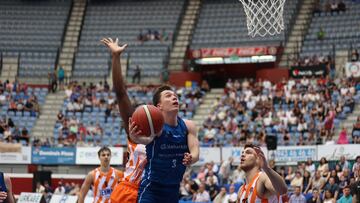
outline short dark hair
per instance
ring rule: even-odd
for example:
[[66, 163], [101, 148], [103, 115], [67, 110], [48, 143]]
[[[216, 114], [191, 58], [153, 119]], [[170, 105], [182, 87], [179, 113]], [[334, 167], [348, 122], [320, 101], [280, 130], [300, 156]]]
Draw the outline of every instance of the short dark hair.
[[111, 156], [111, 151], [108, 147], [104, 146], [100, 148], [98, 152], [98, 156], [100, 157], [100, 154], [105, 151], [108, 151], [110, 154]]
[[153, 101], [153, 105], [157, 106], [156, 105], [160, 102], [161, 93], [166, 90], [172, 90], [172, 87], [168, 85], [162, 85], [156, 89], [154, 93], [152, 101]]
[[253, 148], [257, 146], [251, 143], [247, 143], [246, 145], [245, 143], [244, 150], [247, 148]]

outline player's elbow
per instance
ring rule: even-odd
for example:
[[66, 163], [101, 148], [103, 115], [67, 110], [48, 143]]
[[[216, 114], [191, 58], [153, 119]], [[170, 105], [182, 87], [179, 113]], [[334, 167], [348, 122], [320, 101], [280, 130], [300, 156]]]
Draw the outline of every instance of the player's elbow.
[[282, 184], [281, 185], [279, 189], [278, 188], [278, 193], [281, 195], [287, 194], [288, 189], [286, 185]]

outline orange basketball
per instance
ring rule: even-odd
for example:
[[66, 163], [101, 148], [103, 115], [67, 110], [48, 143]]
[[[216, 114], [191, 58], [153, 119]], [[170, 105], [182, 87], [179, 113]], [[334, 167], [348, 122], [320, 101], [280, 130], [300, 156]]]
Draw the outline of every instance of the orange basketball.
[[132, 116], [132, 121], [135, 122], [138, 127], [142, 131], [142, 135], [146, 136], [150, 136], [152, 133], [157, 134], [162, 130], [164, 123], [164, 119], [162, 114], [160, 110], [156, 107], [152, 105], [140, 105], [135, 111]]

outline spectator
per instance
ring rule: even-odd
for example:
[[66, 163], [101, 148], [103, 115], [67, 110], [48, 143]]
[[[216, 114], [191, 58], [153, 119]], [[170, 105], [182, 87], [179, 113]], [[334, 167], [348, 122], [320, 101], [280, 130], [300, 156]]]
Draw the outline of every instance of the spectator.
[[359, 172], [360, 170], [359, 171], [360, 167], [360, 155], [356, 157], [355, 162], [353, 165], [352, 170], [353, 175], [354, 173], [354, 177], [356, 177], [360, 176]]
[[325, 36], [325, 32], [321, 26], [320, 29], [317, 34], [318, 41], [319, 40], [324, 40]]
[[303, 175], [303, 179], [301, 189], [302, 187], [302, 192], [306, 192], [305, 191], [307, 187], [310, 183], [311, 179], [311, 175], [309, 171], [305, 170]]
[[221, 187], [220, 191], [215, 198], [213, 202], [214, 203], [224, 203], [226, 198], [226, 189], [225, 187]]
[[347, 186], [343, 189], [343, 196], [336, 202], [339, 203], [352, 203], [352, 195], [350, 193], [350, 188], [351, 187]]
[[235, 192], [235, 188], [234, 184], [231, 184], [229, 188], [229, 192], [225, 197], [225, 198], [224, 202], [229, 203], [235, 203], [237, 200], [237, 193]]
[[229, 157], [229, 159], [225, 161], [224, 160], [220, 167], [218, 175], [219, 179], [219, 183], [220, 185], [227, 184], [228, 182], [228, 180], [230, 176], [231, 170], [231, 166], [233, 162], [233, 157]]
[[360, 174], [359, 176], [360, 172], [360, 168], [358, 168], [357, 174], [358, 174], [356, 177], [355, 175], [356, 179], [353, 184], [352, 182], [350, 185], [352, 198], [353, 198], [353, 202], [355, 202], [359, 203], [360, 201]]
[[210, 183], [206, 184], [206, 191], [208, 191], [210, 196], [211, 201], [213, 201], [216, 196], [217, 195], [219, 191], [219, 187], [217, 185], [214, 181], [214, 178], [213, 177], [209, 177], [209, 182]]
[[328, 162], [325, 157], [322, 157], [319, 162], [319, 165], [317, 170], [320, 171], [321, 175], [322, 175], [327, 171], [329, 171], [329, 167]]
[[44, 193], [45, 191], [45, 187], [39, 182], [37, 182], [36, 185], [35, 192], [38, 193]]
[[206, 186], [205, 183], [201, 183], [197, 192], [193, 198], [193, 202], [210, 202], [210, 196], [209, 194], [205, 189]]
[[289, 201], [289, 203], [306, 203], [306, 199], [304, 195], [301, 193], [301, 189], [300, 186], [297, 186], [296, 185], [294, 194], [291, 195]]
[[59, 84], [60, 86], [60, 90], [64, 90], [64, 86], [65, 72], [62, 66], [59, 66], [59, 68], [57, 72]]
[[345, 3], [341, 0], [340, 1], [338, 4], [338, 10], [341, 12], [345, 12], [346, 11], [346, 7]]
[[343, 154], [340, 158], [339, 162], [337, 163], [340, 165], [341, 169], [342, 172], [344, 169], [350, 169], [350, 164], [346, 159], [344, 155]]
[[336, 203], [336, 199], [334, 198], [332, 193], [330, 192], [332, 191], [326, 190], [325, 190], [324, 194], [324, 198], [323, 203]]
[[55, 188], [54, 194], [63, 195], [65, 194], [65, 189], [62, 183], [62, 181], [60, 181], [58, 182], [58, 186], [59, 187]]
[[347, 132], [345, 127], [343, 127], [341, 133], [340, 131], [339, 137], [337, 143], [338, 144], [349, 144], [349, 142], [347, 136]]
[[312, 197], [306, 202], [308, 203], [322, 203], [322, 202], [318, 189], [313, 189], [312, 193]]
[[311, 176], [313, 176], [316, 170], [315, 164], [313, 162], [311, 158], [308, 158], [306, 164], [305, 170], [310, 172]]
[[334, 12], [338, 13], [339, 10], [338, 5], [335, 0], [333, 0], [331, 4], [331, 13], [336, 13]]
[[321, 172], [320, 171], [316, 171], [314, 176], [313, 176], [311, 181], [306, 190], [305, 189], [305, 193], [311, 192], [312, 190], [316, 189], [320, 192], [321, 192], [326, 183], [326, 179], [321, 176]]
[[359, 61], [359, 54], [357, 50], [358, 49], [356, 49], [352, 51], [351, 56], [351, 61], [354, 62]]
[[136, 68], [134, 74], [132, 78], [132, 84], [133, 82], [134, 84], [137, 79], [137, 84], [140, 84], [141, 78], [141, 70], [139, 66], [140, 65], [136, 65]]
[[301, 188], [302, 187], [303, 179], [303, 178], [300, 171], [296, 171], [295, 176], [295, 177], [291, 180], [290, 185], [292, 188], [300, 187], [300, 190], [300, 191], [304, 190]]
[[337, 183], [336, 185], [335, 179], [334, 177], [330, 177], [330, 178], [327, 185], [325, 186], [324, 190], [329, 191], [331, 192], [335, 200], [337, 199], [339, 192], [339, 187]]

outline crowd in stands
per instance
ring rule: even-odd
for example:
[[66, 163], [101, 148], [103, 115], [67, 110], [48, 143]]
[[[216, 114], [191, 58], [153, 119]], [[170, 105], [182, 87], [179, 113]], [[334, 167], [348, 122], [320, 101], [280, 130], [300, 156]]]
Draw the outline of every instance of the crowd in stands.
[[80, 191], [80, 184], [73, 182], [67, 182], [63, 183], [63, 181], [59, 181], [56, 187], [51, 187], [48, 181], [44, 181], [43, 185], [39, 182], [36, 183], [36, 185], [35, 192], [43, 194], [46, 200], [46, 202], [50, 202], [51, 197], [53, 194], [56, 195], [78, 195]]
[[303, 67], [308, 66], [327, 65], [330, 65], [335, 62], [332, 60], [331, 56], [313, 55], [314, 56], [309, 56], [299, 57], [298, 59], [294, 59], [293, 63], [291, 64], [294, 66], [299, 66]]
[[6, 141], [10, 143], [22, 143], [25, 145], [29, 145], [29, 131], [28, 126], [19, 126], [20, 123], [16, 123], [13, 119], [16, 118], [20, 118], [24, 120], [29, 117], [37, 117], [39, 113], [40, 108], [37, 96], [35, 95], [35, 91], [28, 91], [28, 85], [24, 83], [21, 83], [16, 80], [13, 83], [8, 80], [4, 82], [0, 82], [0, 106], [1, 110], [0, 127], [0, 139]]
[[[269, 165], [283, 177], [288, 186], [288, 194], [281, 197], [283, 203], [319, 203], [326, 202], [351, 203], [352, 197], [355, 193], [359, 197], [360, 190], [357, 188], [360, 187], [360, 156], [357, 156], [353, 164], [342, 155], [340, 160], [329, 162], [323, 157], [318, 164], [309, 159], [305, 162], [298, 162], [297, 166], [276, 166], [274, 161], [269, 161]], [[221, 203], [236, 202], [238, 190], [245, 180], [245, 174], [240, 167], [235, 165], [232, 156], [229, 159], [224, 161], [219, 165], [212, 162], [204, 165], [197, 171], [190, 169], [186, 172], [180, 186], [180, 202], [208, 202]]]
[[[230, 78], [226, 85], [224, 94], [214, 102], [210, 112], [199, 131], [200, 142], [204, 146], [241, 146], [248, 142], [254, 143], [264, 147], [266, 136], [276, 136], [278, 140], [278, 145], [310, 145], [319, 144], [327, 142], [333, 142], [334, 128], [339, 126], [340, 121], [345, 119], [349, 113], [353, 111], [355, 104], [360, 98], [358, 92], [360, 89], [360, 84], [354, 80], [350, 79], [340, 79], [332, 80], [328, 78], [311, 79], [305, 78], [299, 80], [291, 79], [274, 84], [269, 81], [255, 81], [246, 79], [241, 82], [237, 80], [233, 81]], [[348, 143], [357, 142], [358, 139], [353, 139], [347, 137]], [[343, 140], [334, 141], [344, 143]]]
[[139, 41], [142, 43], [149, 41], [158, 41], [162, 42], [169, 41], [172, 39], [172, 34], [167, 32], [165, 29], [161, 29], [163, 30], [160, 32], [158, 30], [154, 29], [143, 29], [145, 30], [140, 30], [138, 35], [137, 37], [138, 41]]
[[[55, 127], [58, 131], [59, 135], [57, 139], [57, 143], [63, 146], [87, 146], [102, 145], [103, 138], [105, 134], [105, 129], [108, 123], [111, 123], [115, 128], [119, 128], [119, 131], [113, 131], [121, 134], [125, 132], [120, 124], [119, 110], [115, 94], [111, 90], [107, 82], [104, 83], [100, 82], [96, 85], [92, 84], [89, 85], [73, 82], [68, 85], [65, 91], [66, 95], [65, 106], [57, 115], [57, 123]], [[190, 89], [184, 88], [180, 88], [175, 90], [179, 97], [181, 102], [179, 113], [184, 116], [191, 118], [193, 115], [197, 106], [202, 102], [202, 97], [206, 93], [199, 88]], [[128, 89], [131, 102], [134, 107], [144, 104], [150, 104], [155, 87], [138, 86], [128, 87]], [[87, 122], [83, 120], [87, 120], [86, 115], [90, 115], [94, 112], [98, 112], [94, 118]], [[113, 143], [113, 145], [117, 145], [120, 143]], [[120, 136], [119, 134], [115, 136]]]
[[320, 0], [316, 0], [315, 2], [315, 6], [314, 13], [328, 12], [333, 14], [334, 13], [345, 12], [346, 10], [346, 5], [344, 1], [342, 0], [327, 0], [324, 5], [320, 3]]

